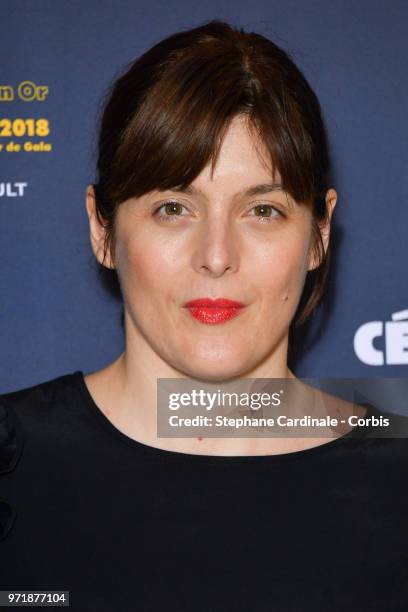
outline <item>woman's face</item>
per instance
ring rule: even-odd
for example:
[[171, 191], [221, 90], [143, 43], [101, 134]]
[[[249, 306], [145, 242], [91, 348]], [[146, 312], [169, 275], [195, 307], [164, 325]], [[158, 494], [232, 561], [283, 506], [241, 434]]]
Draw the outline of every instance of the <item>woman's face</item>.
[[[254, 140], [241, 117], [236, 117], [231, 124], [223, 142], [213, 177], [208, 165], [191, 185], [191, 192], [152, 192], [139, 198], [130, 199], [119, 206], [117, 215], [115, 263], [124, 298], [126, 330], [133, 340], [127, 346], [140, 346], [136, 338], [170, 366], [190, 377], [212, 380], [225, 380], [237, 376], [252, 376], [264, 370], [264, 376], [283, 376], [281, 365], [286, 365], [288, 329], [299, 302], [308, 268], [313, 264], [311, 250], [311, 211], [305, 206], [300, 206], [278, 187], [274, 190], [264, 186], [272, 184], [271, 173], [257, 153]], [[235, 316], [217, 324], [195, 318], [185, 304], [191, 300], [205, 297], [234, 299], [244, 305]], [[279, 183], [280, 175], [275, 175], [275, 183]]]

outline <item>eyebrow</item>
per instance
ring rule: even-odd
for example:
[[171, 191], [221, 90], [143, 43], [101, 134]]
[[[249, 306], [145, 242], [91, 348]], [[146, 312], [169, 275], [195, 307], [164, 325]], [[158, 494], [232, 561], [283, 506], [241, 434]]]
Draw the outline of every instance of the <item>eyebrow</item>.
[[[261, 195], [276, 191], [283, 191], [282, 183], [263, 183], [261, 184], [253, 185], [248, 188], [237, 193], [236, 196], [242, 197], [247, 196]], [[203, 194], [203, 192], [191, 185], [189, 185], [184, 189], [176, 188], [172, 189], [172, 191], [194, 195]]]

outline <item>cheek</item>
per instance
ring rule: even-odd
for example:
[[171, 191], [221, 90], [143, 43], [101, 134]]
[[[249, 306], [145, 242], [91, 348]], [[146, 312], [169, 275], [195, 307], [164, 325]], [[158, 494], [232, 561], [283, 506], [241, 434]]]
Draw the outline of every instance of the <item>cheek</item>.
[[309, 236], [295, 235], [275, 242], [273, 246], [264, 246], [257, 253], [258, 265], [253, 266], [254, 271], [253, 278], [254, 284], [260, 288], [269, 300], [276, 300], [285, 302], [297, 300], [303, 288], [308, 262], [307, 256], [309, 241]]
[[133, 235], [122, 240], [117, 250], [117, 267], [123, 286], [129, 290], [137, 292], [139, 297], [151, 292], [162, 294], [166, 291], [166, 286], [170, 288], [176, 273], [176, 265], [177, 259], [172, 251], [165, 246], [162, 241], [155, 241], [145, 233], [138, 235]]

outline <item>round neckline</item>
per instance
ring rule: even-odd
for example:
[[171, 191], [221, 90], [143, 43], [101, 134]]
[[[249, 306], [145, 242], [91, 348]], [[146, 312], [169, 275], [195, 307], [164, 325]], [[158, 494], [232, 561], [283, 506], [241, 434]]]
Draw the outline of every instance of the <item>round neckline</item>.
[[[293, 452], [261, 455], [217, 455], [181, 452], [155, 447], [130, 437], [115, 426], [97, 405], [85, 381], [83, 370], [77, 370], [71, 374], [72, 379], [91, 414], [95, 417], [104, 430], [121, 442], [137, 451], [142, 451], [152, 458], [181, 461], [191, 461], [199, 463], [212, 463], [216, 465], [230, 465], [247, 464], [266, 465], [284, 462], [296, 461], [326, 453], [332, 450], [342, 446], [350, 440], [365, 438], [364, 434], [356, 437], [356, 433], [360, 426], [356, 426], [346, 434], [326, 443]], [[364, 418], [379, 414], [377, 409], [369, 402], [359, 402], [368, 409]], [[367, 427], [365, 431], [371, 428]]]

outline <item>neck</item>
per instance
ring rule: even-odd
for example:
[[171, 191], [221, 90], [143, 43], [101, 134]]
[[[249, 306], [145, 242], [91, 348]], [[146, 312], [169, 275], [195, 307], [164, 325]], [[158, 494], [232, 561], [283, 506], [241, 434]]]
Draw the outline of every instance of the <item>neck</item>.
[[[206, 438], [202, 440], [195, 438], [157, 438], [157, 378], [194, 378], [170, 365], [157, 354], [136, 327], [125, 318], [126, 334], [126, 343], [124, 352], [112, 363], [105, 368], [86, 377], [86, 383], [93, 398], [102, 411], [113, 423], [120, 430], [130, 437], [149, 445], [181, 452], [194, 452], [197, 445], [205, 454], [245, 454], [259, 447], [266, 448], [266, 444], [271, 445], [272, 439], [252, 438]], [[241, 379], [251, 378], [296, 378], [286, 364], [287, 348], [287, 336], [280, 343], [274, 352], [255, 367], [235, 378]]]

